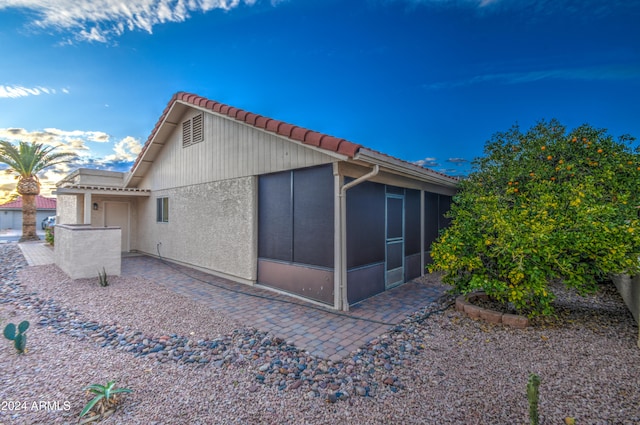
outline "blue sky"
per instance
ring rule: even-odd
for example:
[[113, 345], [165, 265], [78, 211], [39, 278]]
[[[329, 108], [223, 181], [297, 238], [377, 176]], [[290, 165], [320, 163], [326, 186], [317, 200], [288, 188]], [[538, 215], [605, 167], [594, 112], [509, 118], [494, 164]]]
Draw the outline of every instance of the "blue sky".
[[[640, 137], [640, 0], [315, 0], [55, 0], [0, 0], [0, 140], [37, 140], [62, 146], [82, 155], [75, 165], [127, 170], [175, 91], [188, 91], [250, 111], [356, 142], [399, 158], [454, 175], [468, 174], [471, 159], [482, 155], [484, 143], [495, 133], [517, 124], [526, 129], [541, 119], [557, 118], [571, 129], [586, 122], [616, 135], [629, 134]], [[43, 176], [46, 190], [69, 169], [57, 169]], [[13, 180], [0, 177], [0, 198], [12, 190]]]

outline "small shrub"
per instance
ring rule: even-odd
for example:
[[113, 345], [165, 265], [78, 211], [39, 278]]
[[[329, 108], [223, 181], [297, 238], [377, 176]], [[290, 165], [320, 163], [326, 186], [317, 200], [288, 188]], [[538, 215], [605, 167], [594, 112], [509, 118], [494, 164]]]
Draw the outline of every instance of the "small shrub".
[[22, 354], [26, 352], [26, 342], [27, 338], [25, 333], [29, 327], [30, 323], [25, 320], [20, 323], [16, 329], [16, 324], [10, 323], [4, 328], [3, 335], [8, 339], [14, 342], [14, 346], [18, 353], [18, 354]]
[[99, 282], [100, 286], [105, 287], [109, 285], [105, 268], [103, 267], [103, 271], [98, 273], [99, 278]]
[[80, 419], [94, 409], [93, 414], [79, 423], [86, 423], [106, 417], [110, 415], [117, 409], [118, 400], [117, 394], [131, 393], [133, 390], [126, 388], [114, 388], [116, 381], [109, 381], [105, 386], [97, 384], [90, 385], [83, 390], [87, 391], [90, 394], [95, 394], [95, 397], [87, 403], [80, 414]]
[[53, 246], [55, 237], [54, 234], [54, 227], [50, 226], [45, 229], [45, 241], [51, 245]]

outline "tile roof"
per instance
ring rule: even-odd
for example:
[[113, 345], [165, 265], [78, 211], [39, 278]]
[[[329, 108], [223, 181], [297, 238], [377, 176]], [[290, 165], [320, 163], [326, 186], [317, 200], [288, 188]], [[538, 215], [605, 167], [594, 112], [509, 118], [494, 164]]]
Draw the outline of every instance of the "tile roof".
[[[215, 113], [221, 114], [268, 132], [274, 133], [311, 146], [345, 155], [352, 160], [360, 150], [366, 148], [359, 144], [304, 128], [233, 107], [195, 94], [184, 92], [177, 92], [170, 100], [140, 152], [130, 171], [135, 171], [176, 102], [180, 102], [209, 110]], [[457, 182], [457, 178], [429, 169], [417, 165], [374, 150], [366, 149], [389, 159], [401, 162], [403, 166], [414, 170], [419, 169], [423, 171], [451, 181], [448, 183]]]
[[[36, 197], [36, 209], [56, 209], [56, 198], [47, 198], [38, 194]], [[22, 197], [18, 197], [18, 198], [2, 205], [0, 205], [0, 209], [22, 209]]]
[[215, 112], [264, 130], [279, 135], [313, 146], [345, 155], [351, 158], [357, 153], [361, 145], [339, 138], [321, 133], [243, 110], [187, 92], [177, 92], [171, 99], [160, 117], [133, 165], [132, 170], [136, 168], [143, 155], [155, 136], [175, 102], [180, 101]]

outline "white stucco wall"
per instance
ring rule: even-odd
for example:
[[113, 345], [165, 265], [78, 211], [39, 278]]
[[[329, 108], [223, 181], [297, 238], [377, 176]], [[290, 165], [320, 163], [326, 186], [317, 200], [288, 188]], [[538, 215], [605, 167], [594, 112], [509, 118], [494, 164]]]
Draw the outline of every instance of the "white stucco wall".
[[[252, 176], [156, 191], [147, 199], [138, 199], [137, 239], [132, 249], [157, 256], [157, 244], [160, 243], [160, 254], [165, 258], [212, 271], [238, 281], [256, 281], [257, 240], [256, 229], [257, 179]], [[156, 201], [157, 197], [169, 197], [169, 221], [165, 223], [156, 223]]]
[[54, 252], [56, 265], [73, 279], [97, 277], [99, 273], [104, 269], [109, 276], [114, 275], [119, 276], [121, 272], [121, 229], [114, 227], [106, 227], [98, 228], [82, 225], [56, 225], [55, 236], [55, 248]]

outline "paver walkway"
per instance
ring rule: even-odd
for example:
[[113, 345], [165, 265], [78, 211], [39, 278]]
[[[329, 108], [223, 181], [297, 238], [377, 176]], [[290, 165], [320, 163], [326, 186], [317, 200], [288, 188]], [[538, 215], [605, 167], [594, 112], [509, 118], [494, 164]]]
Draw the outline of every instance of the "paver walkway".
[[54, 256], [53, 247], [45, 242], [37, 241], [25, 242], [18, 244], [23, 254], [29, 265], [39, 265], [54, 264]]
[[[164, 262], [154, 257], [142, 256], [126, 256], [122, 261], [122, 276], [141, 276], [225, 314], [242, 324], [270, 332], [292, 344], [319, 357], [335, 360], [341, 359], [367, 342], [386, 331], [394, 324], [398, 324], [410, 314], [440, 297], [446, 288], [415, 282], [410, 282], [366, 300], [352, 307], [349, 312], [336, 312], [255, 286], [255, 287], [237, 283], [186, 267]], [[30, 262], [46, 253], [35, 242], [20, 245], [30, 265], [43, 264], [41, 259], [37, 262]], [[49, 249], [49, 263], [53, 263], [53, 251]]]

